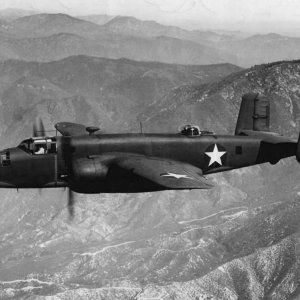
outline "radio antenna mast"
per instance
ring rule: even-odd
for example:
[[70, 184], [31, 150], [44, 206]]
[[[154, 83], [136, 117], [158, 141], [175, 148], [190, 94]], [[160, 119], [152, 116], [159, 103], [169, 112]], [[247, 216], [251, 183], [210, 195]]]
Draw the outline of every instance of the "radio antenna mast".
[[142, 135], [143, 131], [142, 122], [140, 121], [139, 120], [140, 128], [140, 132]]

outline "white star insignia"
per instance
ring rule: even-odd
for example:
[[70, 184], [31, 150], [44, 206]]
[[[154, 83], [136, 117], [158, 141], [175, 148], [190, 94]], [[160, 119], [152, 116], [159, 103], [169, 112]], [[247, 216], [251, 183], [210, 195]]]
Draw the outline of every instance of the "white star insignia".
[[193, 178], [186, 176], [188, 175], [183, 174], [169, 173], [169, 172], [165, 174], [161, 174], [160, 176], [165, 177], [172, 177], [177, 179], [184, 178], [189, 179], [193, 179]]
[[222, 166], [222, 164], [221, 157], [227, 152], [225, 151], [219, 151], [219, 150], [216, 144], [215, 143], [214, 148], [212, 152], [205, 152], [206, 155], [210, 157], [210, 161], [208, 166], [210, 166], [215, 162], [216, 162], [220, 165]]

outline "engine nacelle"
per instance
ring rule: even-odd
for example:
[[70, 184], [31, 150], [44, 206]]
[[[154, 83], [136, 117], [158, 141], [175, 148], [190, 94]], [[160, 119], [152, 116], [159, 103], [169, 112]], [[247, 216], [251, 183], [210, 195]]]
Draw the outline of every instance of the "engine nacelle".
[[95, 157], [96, 158], [82, 158], [74, 160], [72, 166], [72, 181], [76, 184], [92, 183], [96, 182], [100, 182], [105, 180], [108, 172], [108, 167], [102, 163], [99, 158]]

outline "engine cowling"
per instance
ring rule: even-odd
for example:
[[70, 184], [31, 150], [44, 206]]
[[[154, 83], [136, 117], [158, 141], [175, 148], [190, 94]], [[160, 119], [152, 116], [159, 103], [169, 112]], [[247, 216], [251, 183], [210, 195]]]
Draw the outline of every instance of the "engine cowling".
[[98, 183], [105, 180], [107, 176], [108, 171], [108, 167], [98, 158], [97, 157], [95, 158], [82, 158], [74, 160], [72, 164], [72, 181], [76, 184], [83, 184], [87, 183], [90, 184], [94, 182], [98, 182]]

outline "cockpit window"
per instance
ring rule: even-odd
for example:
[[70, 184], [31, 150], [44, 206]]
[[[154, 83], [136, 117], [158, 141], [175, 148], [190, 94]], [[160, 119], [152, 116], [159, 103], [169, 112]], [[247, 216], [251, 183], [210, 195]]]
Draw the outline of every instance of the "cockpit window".
[[6, 152], [1, 152], [0, 155], [1, 165], [4, 166], [9, 166], [10, 164], [10, 152], [8, 151], [4, 151]]
[[46, 154], [47, 152], [47, 145], [46, 141], [42, 140], [36, 140], [38, 141], [34, 141], [33, 146], [33, 153], [37, 155]]
[[23, 150], [32, 154], [37, 155], [41, 155], [45, 154], [56, 153], [57, 151], [56, 138], [54, 137], [44, 138], [36, 137], [22, 141], [18, 147]]
[[198, 126], [192, 125], [184, 125], [184, 126], [180, 128], [180, 134], [185, 135], [191, 137], [197, 136], [210, 135], [214, 135], [214, 132], [210, 131], [202, 130], [200, 130]]
[[27, 152], [30, 152], [30, 139], [26, 140], [25, 140], [20, 143], [18, 147], [19, 148]]
[[201, 133], [199, 127], [194, 125], [187, 125], [183, 126], [180, 130], [180, 132], [182, 135], [193, 136], [199, 136]]

